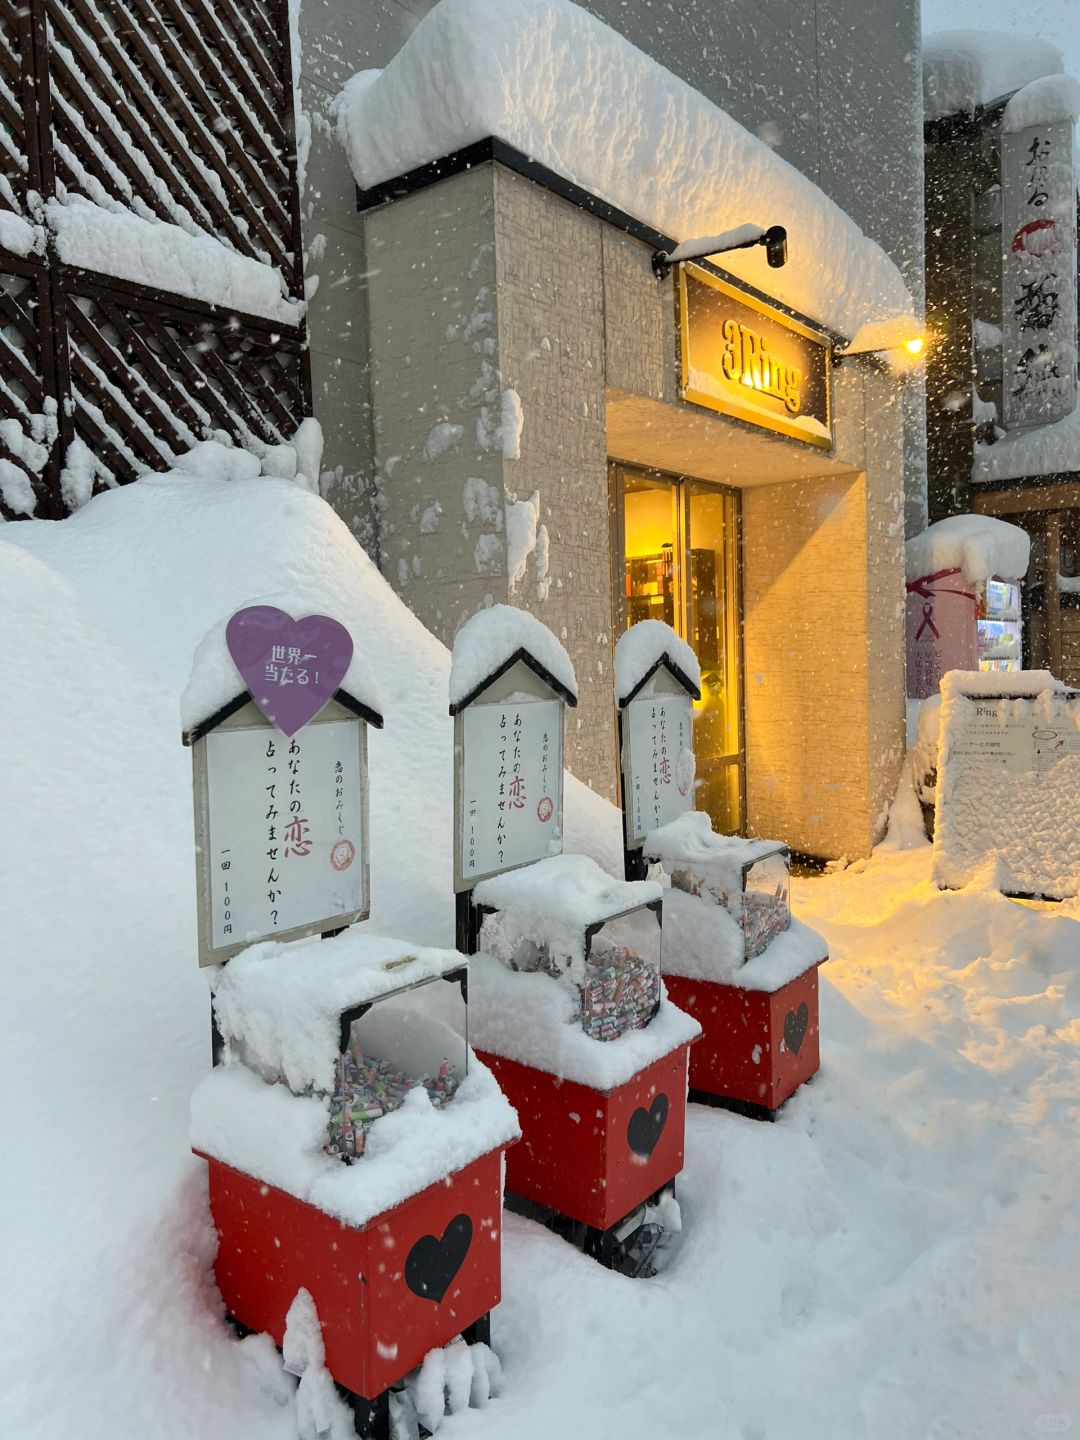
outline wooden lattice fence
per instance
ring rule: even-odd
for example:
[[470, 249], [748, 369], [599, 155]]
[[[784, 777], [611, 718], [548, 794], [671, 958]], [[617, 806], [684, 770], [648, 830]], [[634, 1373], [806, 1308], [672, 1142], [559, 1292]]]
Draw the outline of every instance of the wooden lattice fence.
[[73, 261], [59, 241], [65, 219], [133, 218], [137, 226], [114, 232], [148, 245], [196, 242], [232, 265], [274, 268], [284, 303], [302, 298], [302, 273], [287, 0], [0, 0], [0, 514], [60, 516], [86, 497], [89, 474], [96, 489], [168, 467], [175, 452], [220, 431], [243, 443], [286, 440], [311, 406], [305, 335], [296, 304], [266, 319], [191, 284], [144, 284], [132, 280], [132, 257], [102, 247], [94, 270]]

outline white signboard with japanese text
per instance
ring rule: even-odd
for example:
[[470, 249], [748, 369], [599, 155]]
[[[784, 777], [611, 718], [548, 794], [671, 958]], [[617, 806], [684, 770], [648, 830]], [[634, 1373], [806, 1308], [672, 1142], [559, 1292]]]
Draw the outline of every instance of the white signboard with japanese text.
[[981, 704], [975, 699], [968, 708], [963, 727], [955, 727], [950, 738], [950, 753], [953, 759], [1013, 774], [1044, 773], [1068, 755], [1080, 755], [1080, 731], [1073, 725], [1048, 725], [1033, 714], [1030, 700], [1015, 707], [1011, 714], [1001, 715], [998, 701], [991, 700]]
[[484, 878], [559, 853], [562, 839], [563, 701], [556, 699], [523, 696], [493, 703], [472, 703], [459, 716], [460, 753], [458, 787], [458, 834], [456, 838], [455, 890], [467, 890]]
[[1076, 196], [1073, 169], [1073, 124], [1065, 121], [1001, 134], [1002, 232], [1003, 416], [1006, 428], [1048, 424], [1073, 411], [1077, 399]]
[[650, 832], [676, 819], [694, 807], [694, 760], [692, 750], [692, 701], [688, 695], [661, 692], [633, 699], [625, 708], [622, 718], [624, 756], [623, 761], [624, 811], [626, 818], [626, 845], [631, 849], [639, 847]]
[[268, 938], [290, 940], [344, 926], [365, 917], [368, 909], [365, 723], [332, 701], [321, 717], [288, 737], [249, 706], [238, 716], [207, 734], [196, 745], [196, 818], [199, 846], [200, 964], [219, 963], [247, 945]]

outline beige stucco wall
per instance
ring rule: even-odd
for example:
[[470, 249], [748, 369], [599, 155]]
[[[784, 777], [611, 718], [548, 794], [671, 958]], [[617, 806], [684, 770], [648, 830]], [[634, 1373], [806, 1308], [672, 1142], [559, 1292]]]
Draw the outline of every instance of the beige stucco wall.
[[[902, 564], [902, 409], [899, 389], [886, 377], [850, 361], [838, 372], [834, 395], [837, 441], [835, 456], [785, 441], [677, 402], [674, 309], [671, 280], [657, 284], [646, 247], [501, 166], [484, 165], [373, 212], [365, 218], [381, 562], [388, 578], [428, 627], [450, 644], [463, 619], [487, 603], [508, 601], [533, 611], [565, 641], [577, 671], [582, 702], [566, 728], [570, 770], [605, 795], [615, 796], [607, 458], [661, 464], [744, 489], [745, 720], [750, 828], [820, 856], [867, 854], [895, 781], [903, 743]], [[545, 536], [512, 589], [508, 575], [505, 508], [536, 495]], [[490, 423], [504, 392], [514, 392], [524, 414], [518, 454], [491, 443]], [[489, 497], [484, 515], [469, 510], [467, 487]], [[436, 443], [442, 426], [460, 427], [445, 446]]]
[[503, 480], [508, 498], [539, 497], [540, 521], [547, 533], [547, 576], [543, 575], [543, 544], [529, 557], [523, 577], [509, 595], [511, 602], [533, 612], [562, 639], [572, 658], [579, 685], [579, 706], [566, 717], [566, 753], [570, 770], [609, 798], [615, 798], [615, 737], [612, 704], [612, 659], [608, 495], [605, 428], [604, 289], [600, 223], [508, 170], [496, 166], [494, 178], [498, 356], [502, 384], [519, 396], [524, 419], [518, 458], [504, 461]]
[[898, 389], [885, 375], [848, 363], [834, 376], [838, 450], [863, 469], [855, 475], [821, 476], [743, 491], [743, 577], [747, 808], [750, 832], [784, 839], [800, 852], [823, 857], [862, 857], [881, 834], [904, 751], [902, 406]]
[[502, 454], [478, 441], [478, 422], [499, 403], [492, 169], [483, 167], [389, 205], [366, 216], [365, 231], [380, 567], [390, 582], [428, 628], [449, 643], [462, 622], [483, 605], [507, 600]]

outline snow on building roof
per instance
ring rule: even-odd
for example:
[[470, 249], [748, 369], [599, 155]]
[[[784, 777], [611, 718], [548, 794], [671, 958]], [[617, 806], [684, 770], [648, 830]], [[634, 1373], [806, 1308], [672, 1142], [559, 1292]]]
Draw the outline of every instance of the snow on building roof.
[[528, 612], [509, 605], [494, 605], [473, 615], [456, 635], [453, 646], [449, 690], [451, 713], [455, 712], [469, 702], [479, 690], [504, 669], [521, 650], [527, 651], [549, 676], [571, 706], [577, 704], [577, 683], [572, 663], [563, 645], [544, 624]]
[[648, 1065], [695, 1039], [701, 1030], [698, 1022], [669, 1002], [663, 992], [658, 1012], [645, 1028], [632, 1029], [609, 1041], [600, 1041], [587, 1035], [582, 1028], [580, 1013], [572, 993], [554, 977], [543, 972], [515, 973], [493, 956], [481, 954], [471, 959], [469, 1036], [480, 1049], [604, 1092], [627, 1082]]
[[999, 100], [1045, 76], [1059, 74], [1064, 70], [1061, 53], [1055, 46], [1036, 37], [1009, 32], [958, 29], [930, 33], [923, 38], [924, 118], [929, 121], [953, 114], [973, 114], [975, 110]]
[[993, 517], [974, 514], [963, 514], [938, 521], [906, 543], [905, 552], [906, 578], [913, 581], [945, 570], [960, 569], [968, 581], [975, 582], [996, 577], [1007, 580], [1019, 580], [1026, 574], [1030, 555], [1030, 535], [1021, 527]]
[[282, 275], [276, 267], [237, 252], [207, 233], [193, 233], [165, 221], [144, 219], [128, 210], [109, 210], [76, 195], [64, 201], [50, 200], [45, 207], [48, 225], [60, 258], [70, 264], [215, 305], [291, 325], [303, 323], [304, 305], [285, 296]]
[[1052, 74], [1034, 80], [1015, 93], [1006, 106], [1002, 116], [1001, 124], [1003, 131], [1016, 132], [1033, 126], [1076, 121], [1080, 116], [1080, 83], [1072, 75]]
[[666, 659], [700, 696], [701, 674], [698, 659], [691, 646], [678, 635], [671, 626], [660, 620], [644, 620], [633, 625], [620, 636], [616, 644], [614, 658], [615, 694], [618, 706], [626, 704], [660, 662]]
[[444, 976], [467, 965], [467, 958], [456, 951], [412, 946], [402, 941], [380, 937], [353, 927], [330, 939], [288, 943], [270, 941], [252, 946], [212, 974], [215, 1016], [225, 1040], [243, 1043], [244, 1054], [263, 1075], [283, 1077], [293, 1092], [332, 1090], [339, 1043], [339, 1017], [343, 1011], [413, 985]]
[[747, 226], [786, 226], [790, 259], [783, 269], [770, 269], [760, 247], [724, 255], [724, 268], [808, 317], [850, 337], [866, 321], [911, 313], [912, 301], [894, 262], [818, 187], [704, 96], [570, 0], [441, 0], [420, 23], [384, 71], [364, 71], [349, 80], [337, 101], [338, 132], [360, 187], [369, 188], [491, 136], [496, 138], [679, 243]]
[[[203, 638], [196, 649], [189, 678], [181, 698], [181, 725], [186, 736], [246, 692], [246, 686], [237, 669], [226, 643], [226, 631], [230, 616], [223, 616]], [[362, 640], [356, 628], [335, 615], [353, 637], [354, 646], [351, 661], [338, 690], [376, 716], [382, 717], [383, 705], [380, 690], [370, 665], [361, 650]], [[312, 612], [311, 604], [293, 593], [252, 596], [249, 605], [269, 605], [284, 611], [296, 620]]]
[[1007, 480], [1080, 471], [1080, 404], [1070, 414], [1053, 423], [1026, 430], [1007, 433], [993, 444], [976, 443], [972, 478], [975, 483], [985, 484]]

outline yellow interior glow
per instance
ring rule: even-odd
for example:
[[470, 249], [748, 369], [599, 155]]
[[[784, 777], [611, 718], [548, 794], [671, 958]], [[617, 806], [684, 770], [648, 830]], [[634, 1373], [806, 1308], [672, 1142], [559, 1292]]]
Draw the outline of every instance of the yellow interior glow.
[[914, 337], [905, 342], [904, 348], [913, 356], [921, 354], [925, 346], [925, 338], [921, 337]]

